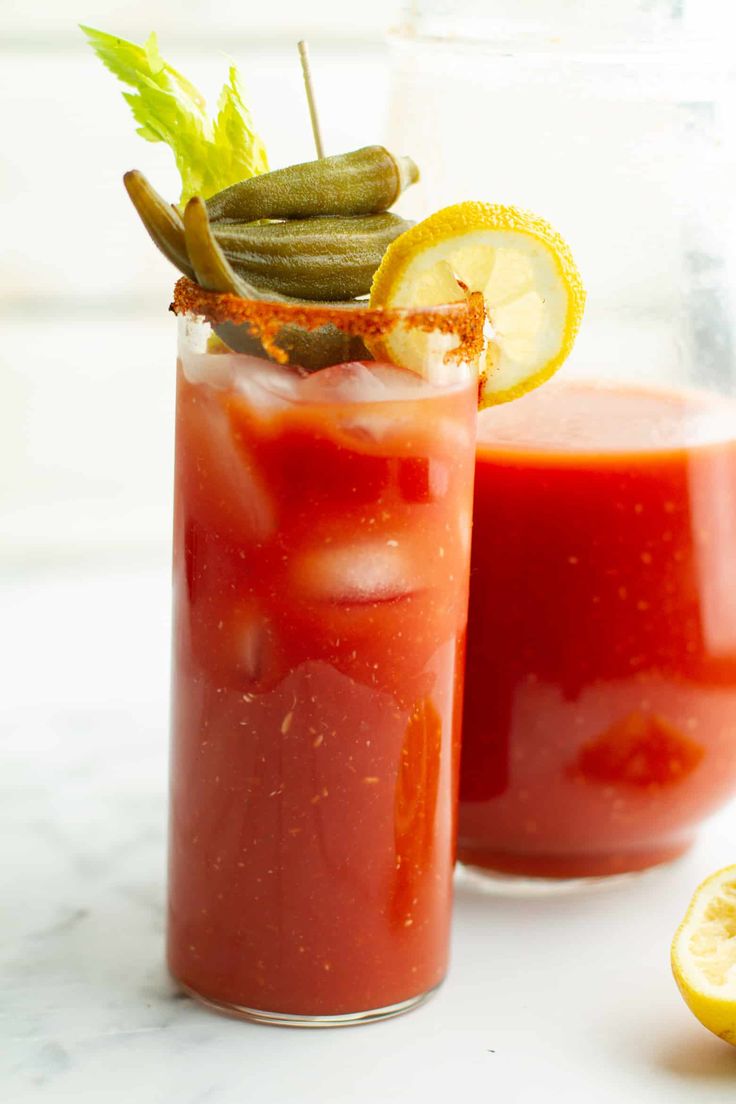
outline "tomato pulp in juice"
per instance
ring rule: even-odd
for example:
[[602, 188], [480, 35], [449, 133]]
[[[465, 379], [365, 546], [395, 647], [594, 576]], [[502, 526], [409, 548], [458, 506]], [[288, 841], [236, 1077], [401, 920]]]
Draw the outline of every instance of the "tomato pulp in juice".
[[438, 390], [390, 366], [338, 366], [303, 381], [263, 361], [198, 356], [178, 379], [175, 532], [175, 620], [169, 954], [172, 973], [190, 989], [221, 1004], [295, 1015], [339, 1015], [401, 1003], [434, 987], [445, 975], [456, 811], [459, 720], [466, 614], [474, 449], [475, 385]]
[[524, 399], [481, 415], [477, 459], [461, 783], [459, 857], [466, 863], [506, 872], [553, 877], [608, 874], [642, 868], [674, 857], [690, 844], [696, 824], [736, 791], [736, 404], [700, 393], [611, 388], [570, 382], [549, 384]]

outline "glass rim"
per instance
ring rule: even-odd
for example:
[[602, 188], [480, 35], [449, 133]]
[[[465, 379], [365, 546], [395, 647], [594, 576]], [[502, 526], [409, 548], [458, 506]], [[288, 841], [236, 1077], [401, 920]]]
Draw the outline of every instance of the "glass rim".
[[475, 360], [482, 352], [485, 317], [485, 304], [481, 292], [470, 292], [457, 302], [421, 307], [371, 307], [367, 302], [355, 301], [349, 305], [318, 302], [297, 302], [261, 299], [246, 299], [229, 292], [217, 292], [204, 289], [186, 277], [181, 277], [174, 287], [174, 297], [169, 309], [178, 316], [192, 316], [201, 318], [215, 326], [227, 323], [246, 326], [251, 333], [260, 340], [265, 350], [278, 362], [283, 362], [284, 353], [275, 340], [284, 326], [292, 325], [310, 333], [331, 325], [350, 336], [379, 340], [398, 326], [423, 332], [457, 336], [458, 344], [447, 356], [454, 360]]

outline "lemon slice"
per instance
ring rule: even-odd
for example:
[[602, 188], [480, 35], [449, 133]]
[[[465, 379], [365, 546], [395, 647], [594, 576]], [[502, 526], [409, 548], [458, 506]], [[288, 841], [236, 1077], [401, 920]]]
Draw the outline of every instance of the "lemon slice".
[[687, 1005], [704, 1026], [724, 1040], [736, 1046], [736, 864], [714, 873], [698, 887], [672, 944], [671, 961], [675, 979]]
[[[479, 398], [480, 407], [511, 400], [538, 386], [556, 371], [570, 352], [582, 318], [586, 294], [568, 246], [551, 226], [535, 215], [510, 207], [468, 201], [439, 211], [400, 236], [388, 248], [375, 275], [371, 293], [371, 307], [430, 307], [463, 299], [463, 285], [484, 295], [491, 331], [481, 358]], [[372, 351], [422, 375], [426, 374], [431, 335], [398, 327], [375, 343]]]

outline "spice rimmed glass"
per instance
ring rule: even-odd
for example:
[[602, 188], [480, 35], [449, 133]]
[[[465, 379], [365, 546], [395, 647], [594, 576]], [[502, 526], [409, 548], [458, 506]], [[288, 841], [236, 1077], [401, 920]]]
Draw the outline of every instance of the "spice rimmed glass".
[[[261, 1022], [311, 1026], [355, 1023], [395, 1015], [421, 1002], [442, 980], [446, 970], [455, 828], [459, 728], [467, 602], [477, 390], [473, 356], [481, 325], [471, 303], [394, 316], [362, 308], [350, 313], [251, 302], [201, 292], [185, 281], [178, 284], [179, 339], [174, 555], [174, 666], [168, 947], [171, 972], [187, 991], [222, 1010]], [[355, 357], [363, 336], [410, 325], [425, 343], [428, 381], [387, 363], [355, 359], [308, 373], [214, 343], [211, 324], [243, 349], [257, 337], [280, 358], [286, 345], [312, 356], [315, 329]]]

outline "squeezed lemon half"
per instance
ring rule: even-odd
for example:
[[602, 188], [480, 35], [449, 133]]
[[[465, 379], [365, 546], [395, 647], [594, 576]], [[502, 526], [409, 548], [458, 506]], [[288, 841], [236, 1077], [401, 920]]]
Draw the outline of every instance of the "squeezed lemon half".
[[[405, 232], [389, 246], [372, 282], [371, 306], [388, 308], [434, 306], [463, 299], [464, 288], [483, 293], [491, 331], [480, 364], [479, 406], [483, 407], [513, 399], [540, 385], [560, 367], [572, 348], [583, 314], [586, 293], [570, 250], [560, 235], [544, 219], [512, 207], [469, 201], [441, 210]], [[397, 328], [375, 343], [372, 352], [423, 375], [427, 359], [427, 334]]]
[[736, 864], [716, 872], [704, 881], [695, 892], [684, 918], [674, 937], [671, 953], [672, 970], [679, 989], [689, 1008], [704, 1026], [726, 1042], [736, 1046]]

